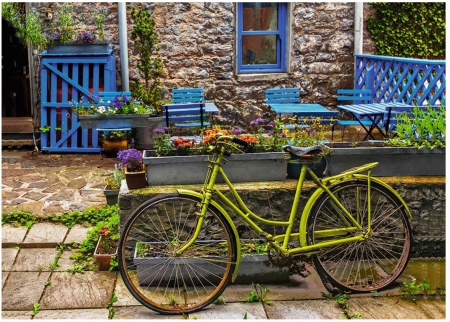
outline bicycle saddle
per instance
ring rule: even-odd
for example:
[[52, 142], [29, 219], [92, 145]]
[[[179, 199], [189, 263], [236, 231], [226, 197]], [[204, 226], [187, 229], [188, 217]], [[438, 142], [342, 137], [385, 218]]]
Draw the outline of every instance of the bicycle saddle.
[[322, 148], [321, 146], [303, 147], [295, 147], [288, 145], [286, 145], [281, 148], [286, 152], [290, 152], [291, 154], [296, 156], [299, 157], [303, 155], [313, 153], [317, 153], [322, 152]]

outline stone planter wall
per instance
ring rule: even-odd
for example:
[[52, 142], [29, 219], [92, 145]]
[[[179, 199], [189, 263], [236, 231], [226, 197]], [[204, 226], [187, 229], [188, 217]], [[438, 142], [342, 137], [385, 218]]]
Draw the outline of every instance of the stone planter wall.
[[[382, 180], [393, 186], [405, 200], [411, 210], [413, 218], [412, 224], [413, 234], [413, 242], [412, 257], [445, 257], [445, 223], [446, 219], [445, 206], [446, 195], [445, 190], [445, 177], [433, 177], [384, 177]], [[235, 186], [242, 195], [252, 210], [266, 218], [283, 220], [287, 220], [290, 210], [290, 206], [294, 197], [296, 185], [296, 180], [250, 183], [235, 184]], [[131, 212], [148, 199], [162, 193], [175, 193], [177, 188], [185, 188], [199, 191], [203, 185], [187, 185], [185, 186], [161, 186], [135, 190], [131, 192], [122, 189], [119, 196], [119, 213], [122, 226]], [[305, 182], [304, 193], [301, 198], [299, 209], [303, 208], [307, 199], [312, 193], [315, 187], [311, 182]], [[245, 233], [245, 228], [237, 221], [238, 231], [243, 231], [242, 238], [251, 238], [255, 236]]]

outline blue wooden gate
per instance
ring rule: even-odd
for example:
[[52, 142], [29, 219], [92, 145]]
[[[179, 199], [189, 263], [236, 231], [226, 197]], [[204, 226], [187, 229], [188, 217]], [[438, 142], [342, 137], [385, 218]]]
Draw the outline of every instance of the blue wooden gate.
[[69, 54], [52, 54], [42, 53], [40, 70], [41, 82], [41, 122], [40, 126], [44, 129], [41, 133], [41, 149], [51, 152], [98, 152], [102, 150], [99, 146], [98, 133], [95, 129], [81, 129], [77, 115], [71, 112], [71, 101], [77, 101], [104, 91], [116, 91], [116, 61], [113, 49], [108, 49], [108, 52], [100, 54]]

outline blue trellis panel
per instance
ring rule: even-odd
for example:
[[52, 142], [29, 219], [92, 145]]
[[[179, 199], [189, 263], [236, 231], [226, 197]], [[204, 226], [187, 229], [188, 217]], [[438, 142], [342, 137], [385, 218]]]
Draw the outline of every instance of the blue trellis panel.
[[439, 60], [429, 60], [370, 55], [355, 54], [356, 59], [355, 64], [355, 89], [361, 89], [363, 88], [372, 90], [374, 95], [374, 102], [400, 102], [413, 105], [425, 106], [428, 105], [436, 106], [441, 105], [445, 106], [446, 100], [446, 95], [445, 91], [446, 83], [446, 62]]
[[71, 112], [71, 101], [85, 100], [89, 96], [96, 95], [100, 92], [107, 91], [107, 92], [116, 91], [116, 61], [114, 52], [110, 50], [107, 54], [97, 55], [50, 55], [42, 54], [40, 70], [41, 80], [41, 126], [48, 130], [41, 133], [41, 149], [51, 152], [98, 152], [102, 150], [99, 146], [98, 133], [95, 129], [81, 129], [77, 115]]

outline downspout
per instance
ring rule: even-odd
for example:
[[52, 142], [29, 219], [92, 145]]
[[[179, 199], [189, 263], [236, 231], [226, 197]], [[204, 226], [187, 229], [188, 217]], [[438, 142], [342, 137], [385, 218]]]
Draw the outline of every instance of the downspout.
[[363, 52], [363, 2], [355, 2], [354, 23], [354, 53], [357, 54], [362, 54]]
[[122, 91], [129, 91], [129, 81], [128, 58], [128, 54], [127, 31], [127, 21], [126, 6], [126, 2], [118, 2], [119, 26], [119, 39], [120, 53], [121, 75], [122, 85], [121, 87]]
[[[363, 2], [355, 2], [354, 13], [354, 54], [362, 54], [363, 52]], [[354, 58], [354, 75], [356, 75], [357, 66], [356, 65], [356, 58]], [[356, 79], [355, 78], [354, 83], [355, 81], [354, 88], [356, 88]]]

